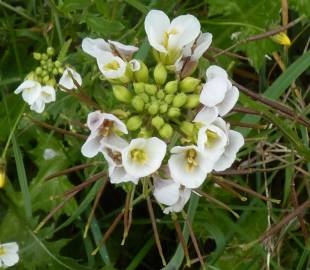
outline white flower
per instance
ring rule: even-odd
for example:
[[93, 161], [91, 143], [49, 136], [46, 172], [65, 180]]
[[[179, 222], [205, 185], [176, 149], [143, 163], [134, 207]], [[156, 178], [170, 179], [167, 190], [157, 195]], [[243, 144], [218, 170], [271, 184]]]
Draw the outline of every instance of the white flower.
[[200, 24], [196, 17], [189, 15], [182, 15], [177, 17], [170, 22], [168, 16], [163, 12], [159, 10], [151, 10], [147, 15], [145, 19], [145, 30], [148, 37], [149, 42], [152, 47], [158, 51], [164, 53], [168, 53], [171, 51], [177, 51], [181, 52], [184, 46], [192, 42], [196, 39], [200, 32]]
[[214, 163], [214, 161], [205, 155], [194, 145], [185, 146], [184, 147], [176, 146], [171, 149], [172, 156], [171, 154], [168, 164], [170, 171], [172, 179], [176, 182], [188, 188], [196, 188], [200, 186], [204, 181], [206, 177], [208, 172], [212, 171]]
[[128, 146], [122, 151], [122, 155], [123, 165], [126, 171], [131, 175], [137, 177], [144, 177], [149, 175], [155, 172], [161, 165], [162, 161], [165, 156], [167, 146], [165, 142], [155, 137], [146, 139], [142, 138], [133, 139]]
[[233, 130], [229, 130], [227, 131], [228, 135], [228, 142], [226, 146], [225, 145], [225, 150], [216, 163], [215, 162], [214, 169], [216, 171], [223, 171], [230, 167], [232, 165], [236, 158], [237, 153], [239, 150], [244, 144], [244, 139], [242, 135], [240, 133]]
[[10, 243], [0, 244], [0, 268], [5, 268], [10, 267], [14, 265], [19, 261], [19, 257], [18, 253], [19, 249], [18, 245], [16, 242], [12, 242]]
[[18, 94], [22, 92], [22, 96], [25, 102], [29, 104], [30, 105], [30, 109], [37, 112], [38, 113], [42, 113], [44, 110], [46, 102], [47, 104], [56, 100], [56, 96], [55, 89], [51, 86], [47, 85], [42, 87], [40, 83], [36, 81], [30, 80], [25, 80], [13, 93]]
[[164, 214], [168, 214], [171, 212], [178, 212], [182, 211], [185, 205], [189, 199], [191, 194], [191, 189], [190, 189], [183, 187], [178, 183], [177, 183], [171, 179], [166, 179], [168, 180], [158, 178], [154, 178], [154, 186], [155, 188], [153, 194], [156, 200], [160, 203], [169, 206], [164, 209]]
[[122, 77], [125, 75], [127, 64], [123, 59], [108, 52], [106, 52], [99, 55], [101, 56], [97, 58], [97, 62], [99, 69], [104, 76], [108, 79], [117, 79]]
[[43, 156], [44, 160], [49, 160], [54, 158], [57, 154], [54, 150], [50, 148], [46, 148], [43, 153]]
[[217, 118], [215, 121], [208, 125], [201, 127], [198, 132], [198, 139], [197, 144], [199, 149], [207, 156], [211, 159], [215, 161], [217, 161], [222, 154], [224, 153], [228, 140], [227, 126], [225, 122], [222, 118]]
[[239, 96], [239, 91], [236, 87], [232, 85], [228, 78], [226, 71], [220, 67], [213, 65], [208, 68], [206, 72], [207, 80], [202, 90], [200, 97], [200, 102], [204, 105], [209, 109], [211, 109], [216, 112], [221, 116], [225, 115], [233, 108], [237, 101]]
[[113, 144], [106, 143], [102, 149], [101, 151], [103, 154], [108, 164], [109, 168], [109, 172], [110, 182], [116, 184], [124, 182], [132, 182], [137, 185], [139, 178], [131, 176], [131, 175], [126, 172], [123, 166], [122, 161], [122, 156], [121, 151], [128, 146], [128, 143], [123, 139], [119, 137], [116, 137], [113, 142]]
[[[79, 73], [68, 67], [67, 67], [64, 72], [62, 76], [59, 81], [59, 85], [60, 85], [69, 90], [76, 89], [78, 88], [73, 80], [74, 79], [80, 87], [82, 84], [82, 79]], [[61, 87], [60, 89], [62, 90]]]
[[138, 60], [134, 59], [129, 62], [130, 69], [134, 72], [138, 71], [139, 69], [140, 71], [141, 66], [140, 62]]
[[138, 51], [139, 48], [131, 45], [126, 45], [121, 43], [117, 41], [114, 41], [108, 40], [109, 43], [111, 48], [115, 50], [121, 58], [126, 59], [131, 59], [132, 55], [137, 51]]
[[115, 116], [111, 114], [105, 113], [101, 113], [100, 111], [96, 111], [88, 114], [87, 125], [91, 132], [85, 143], [83, 145], [81, 150], [82, 154], [86, 157], [93, 157], [98, 154], [102, 147], [106, 144], [110, 146], [118, 143], [118, 139], [116, 135], [115, 136], [115, 131], [119, 131], [125, 134], [128, 133], [126, 125], [119, 119]]
[[39, 82], [31, 80], [26, 80], [20, 85], [18, 87], [14, 92], [16, 94], [22, 93], [23, 100], [30, 105], [32, 105], [39, 97], [41, 93], [41, 86]]

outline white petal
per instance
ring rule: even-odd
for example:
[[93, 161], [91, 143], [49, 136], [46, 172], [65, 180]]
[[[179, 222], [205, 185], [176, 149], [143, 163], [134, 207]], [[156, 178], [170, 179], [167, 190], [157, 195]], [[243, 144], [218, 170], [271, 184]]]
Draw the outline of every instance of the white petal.
[[167, 15], [163, 12], [159, 10], [151, 10], [147, 15], [144, 23], [146, 34], [147, 34], [150, 45], [158, 51], [166, 53], [167, 51], [163, 45], [165, 34], [168, 30], [170, 25], [170, 21]]
[[192, 56], [192, 60], [198, 61], [199, 59], [206, 51], [210, 46], [212, 42], [212, 34], [210, 33], [204, 33], [200, 35], [196, 43], [197, 43], [196, 47]]
[[44, 100], [40, 97], [32, 104], [31, 103], [30, 109], [38, 113], [42, 113], [43, 112], [45, 108], [45, 104]]
[[158, 178], [154, 178], [154, 184], [155, 190], [154, 188], [153, 194], [155, 198], [159, 203], [167, 205], [171, 205], [175, 204], [178, 200], [180, 191], [179, 192], [180, 185], [172, 180], [173, 179], [166, 179], [168, 180]]
[[105, 159], [108, 164], [109, 177], [112, 177], [110, 176], [114, 173], [114, 169], [115, 170], [117, 166], [116, 162], [111, 158], [113, 157], [110, 157], [108, 148], [104, 147], [102, 147], [100, 151], [101, 151], [104, 156]]
[[169, 35], [169, 39], [168, 46], [170, 48], [176, 48], [182, 50], [184, 46], [195, 40], [198, 36], [200, 32], [200, 24], [197, 18], [191, 15], [181, 15], [172, 20], [171, 24], [169, 28], [169, 32], [171, 31], [175, 31], [178, 33]]
[[242, 135], [238, 132], [231, 130], [229, 130], [229, 143], [226, 147], [225, 151], [218, 161], [215, 163], [214, 170], [218, 171], [222, 171], [227, 169], [228, 168], [232, 165], [236, 158], [236, 155], [239, 150], [244, 144], [244, 139]]
[[131, 45], [126, 45], [121, 43], [117, 41], [108, 40], [109, 44], [113, 46], [118, 53], [122, 56], [124, 56], [130, 58], [131, 58], [133, 54], [137, 51], [138, 51], [139, 48]]
[[101, 146], [100, 142], [101, 138], [102, 137], [96, 136], [97, 137], [91, 136], [89, 136], [83, 145], [81, 149], [81, 151], [82, 155], [86, 157], [91, 158], [97, 155], [100, 150]]
[[166, 214], [168, 214], [171, 212], [178, 212], [182, 211], [185, 205], [190, 198], [191, 193], [191, 189], [185, 188], [183, 189], [181, 189], [180, 192], [178, 201], [173, 205], [169, 206], [170, 207], [165, 208], [163, 212]]
[[118, 118], [112, 114], [106, 113], [102, 113], [102, 114], [104, 118], [104, 120], [109, 120], [114, 122], [115, 128], [125, 134], [128, 134], [127, 126]]
[[72, 76], [77, 83], [80, 87], [82, 84], [82, 79], [79, 73], [78, 73], [72, 69], [67, 67], [64, 72], [62, 76], [59, 81], [59, 85], [63, 86], [64, 87], [69, 90], [76, 89], [77, 89], [77, 87], [72, 78]]
[[[116, 56], [115, 56], [111, 53], [105, 52], [104, 54], [103, 52], [99, 58], [97, 58], [97, 62], [99, 69], [104, 76], [108, 79], [116, 79], [121, 77], [124, 76], [126, 69], [126, 65], [127, 65], [120, 57]], [[117, 69], [111, 69], [106, 66], [112, 63], [117, 63], [118, 67]]]
[[193, 122], [195, 122], [200, 123], [204, 125], [208, 125], [213, 122], [217, 118], [218, 114], [218, 112], [217, 107], [213, 107], [207, 108], [209, 107], [203, 107], [197, 114], [194, 119]]
[[49, 148], [48, 148], [44, 150], [43, 155], [44, 160], [49, 160], [54, 158], [57, 154], [53, 149]]
[[218, 66], [214, 65], [211, 65], [206, 71], [206, 75], [208, 80], [211, 80], [216, 77], [222, 77], [226, 79], [228, 79], [228, 75], [226, 71], [222, 68]]
[[[142, 138], [133, 139], [130, 143], [129, 146], [122, 151], [122, 155], [123, 165], [126, 171], [131, 175], [137, 177], [143, 177], [151, 174], [157, 170], [160, 166], [165, 155], [167, 146], [165, 142], [155, 137], [146, 139]], [[138, 149], [143, 150], [146, 156], [146, 160], [144, 163], [140, 163], [133, 160], [131, 156], [131, 150]]]
[[139, 178], [132, 176], [125, 171], [124, 167], [116, 167], [113, 173], [110, 177], [110, 182], [114, 184], [117, 184], [127, 182], [131, 182], [135, 184], [138, 184]]
[[41, 88], [41, 97], [44, 102], [44, 103], [48, 103], [52, 102], [56, 100], [56, 94], [55, 90], [52, 86], [46, 85]]
[[114, 151], [116, 151], [120, 152], [125, 148], [128, 146], [128, 142], [120, 137], [114, 134], [111, 135], [106, 137], [103, 137], [100, 142], [102, 146], [109, 148], [110, 148]]
[[225, 95], [227, 91], [227, 80], [221, 77], [216, 77], [211, 80], [208, 80], [203, 87], [200, 97], [200, 102], [206, 106], [208, 107], [212, 107], [220, 103], [224, 100]]
[[98, 110], [97, 111], [89, 113], [88, 116], [87, 120], [87, 124], [88, 128], [92, 131], [95, 130], [101, 126], [104, 120], [104, 117], [102, 113]]
[[130, 68], [133, 72], [139, 71], [141, 67], [141, 65], [139, 61], [135, 59], [134, 59], [129, 62]]
[[6, 252], [11, 253], [17, 253], [19, 251], [19, 247], [17, 243], [15, 242], [8, 242], [10, 243], [0, 244], [0, 248], [3, 248]]
[[232, 86], [226, 93], [226, 94], [223, 101], [219, 104], [217, 104], [217, 107], [220, 115], [223, 116], [225, 115], [234, 107], [238, 100], [239, 96], [239, 90], [234, 86]]
[[101, 53], [107, 52], [105, 51], [111, 52], [111, 50], [110, 46], [104, 39], [98, 38], [99, 39], [84, 38], [82, 42], [82, 48], [84, 52], [96, 58], [100, 57], [103, 54]]
[[4, 266], [6, 267], [10, 267], [16, 264], [17, 262], [18, 264], [19, 259], [19, 255], [16, 253], [7, 253], [9, 254], [2, 255], [0, 256], [0, 260], [2, 261]]
[[41, 91], [41, 84], [35, 81], [27, 80], [28, 81], [24, 81], [15, 91], [16, 94], [22, 92], [22, 96], [24, 101], [30, 105], [31, 105], [39, 98]]

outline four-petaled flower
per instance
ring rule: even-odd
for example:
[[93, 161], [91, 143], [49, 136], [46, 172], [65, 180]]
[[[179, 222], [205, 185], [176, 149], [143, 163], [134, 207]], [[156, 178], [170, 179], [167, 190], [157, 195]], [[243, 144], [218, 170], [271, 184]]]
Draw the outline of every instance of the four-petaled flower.
[[15, 242], [9, 242], [11, 243], [0, 244], [0, 268], [5, 268], [10, 267], [18, 263], [19, 259], [18, 250], [19, 252], [19, 247], [17, 243]]
[[82, 79], [80, 74], [74, 70], [68, 67], [67, 67], [63, 73], [63, 74], [59, 81], [60, 89], [63, 90], [61, 87], [61, 86], [65, 88], [65, 90], [68, 90], [77, 89], [79, 85], [80, 87], [82, 84]]

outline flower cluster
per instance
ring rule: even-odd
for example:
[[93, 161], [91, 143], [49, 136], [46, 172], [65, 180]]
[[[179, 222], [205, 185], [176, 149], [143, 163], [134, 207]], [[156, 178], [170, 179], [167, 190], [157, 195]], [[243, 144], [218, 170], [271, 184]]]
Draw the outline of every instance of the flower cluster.
[[239, 91], [231, 82], [226, 71], [220, 67], [212, 65], [206, 70], [206, 82], [192, 75], [196, 69], [199, 59], [211, 44], [212, 37], [211, 33], [201, 33], [199, 21], [192, 15], [180, 16], [171, 21], [162, 11], [151, 10], [145, 20], [145, 30], [157, 64], [153, 68], [148, 66], [141, 60], [134, 59], [134, 54], [139, 48], [109, 40], [85, 38], [82, 43], [83, 51], [95, 58], [99, 69], [106, 80], [110, 82], [114, 96], [119, 102], [116, 108], [110, 113], [98, 111], [88, 114], [87, 125], [91, 133], [82, 147], [82, 154], [90, 158], [102, 153], [108, 164], [110, 181], [117, 184], [128, 182], [138, 184], [140, 179], [152, 180], [154, 197], [161, 204], [165, 205], [163, 213], [180, 212], [190, 197], [192, 190], [202, 185], [211, 171], [222, 171], [230, 167], [236, 158], [237, 153], [244, 143], [244, 139], [240, 133], [230, 130], [230, 126], [222, 119], [233, 107], [239, 98]]
[[18, 256], [19, 247], [17, 243], [15, 242], [9, 242], [11, 243], [0, 244], [0, 268], [5, 268], [10, 267], [16, 264], [19, 260], [19, 254]]
[[[80, 150], [85, 157], [91, 158], [99, 154], [103, 155], [108, 165], [109, 176], [111, 183], [120, 184], [127, 182], [137, 185], [140, 179], [146, 179], [152, 186], [155, 199], [161, 204], [165, 205], [164, 213], [180, 212], [190, 197], [192, 190], [202, 185], [212, 171], [222, 171], [230, 167], [236, 158], [237, 153], [244, 143], [244, 139], [240, 133], [230, 130], [230, 126], [222, 118], [231, 110], [238, 100], [239, 92], [229, 79], [226, 71], [219, 66], [211, 65], [206, 71], [206, 81], [194, 75], [200, 59], [212, 42], [212, 33], [202, 33], [199, 21], [193, 15], [184, 15], [177, 17], [171, 21], [163, 11], [151, 10], [145, 18], [145, 30], [157, 64], [153, 68], [144, 62], [133, 57], [140, 48], [111, 40], [84, 38], [82, 42], [82, 50], [96, 60], [97, 65], [105, 80], [109, 82], [114, 96], [118, 102], [111, 112], [94, 111], [88, 114], [87, 125], [91, 133]], [[15, 92], [22, 93], [24, 99], [36, 112], [43, 112], [45, 104], [55, 100], [56, 75], [63, 74], [57, 86], [63, 91], [75, 89], [82, 84], [81, 76], [70, 67], [63, 68], [63, 64], [59, 60], [53, 61], [54, 51], [50, 47], [45, 54], [34, 53], [34, 58], [40, 61], [41, 66], [31, 73]]]

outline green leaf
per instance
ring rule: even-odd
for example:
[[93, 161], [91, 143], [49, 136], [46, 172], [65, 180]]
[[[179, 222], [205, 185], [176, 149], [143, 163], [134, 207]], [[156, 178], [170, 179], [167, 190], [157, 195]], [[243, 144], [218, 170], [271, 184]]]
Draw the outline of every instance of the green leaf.
[[88, 27], [94, 32], [105, 35], [113, 35], [123, 30], [124, 29], [124, 25], [119, 21], [113, 20], [108, 20], [102, 16], [99, 17], [94, 15], [88, 15], [86, 18], [86, 22]]
[[132, 6], [144, 14], [147, 14], [148, 10], [149, 9], [138, 0], [125, 0], [125, 2]]

